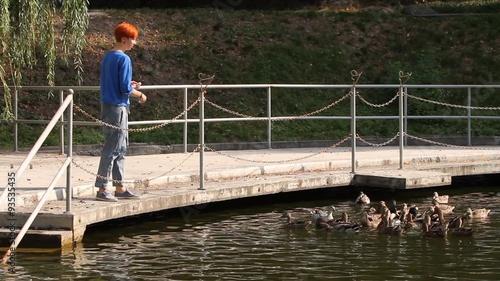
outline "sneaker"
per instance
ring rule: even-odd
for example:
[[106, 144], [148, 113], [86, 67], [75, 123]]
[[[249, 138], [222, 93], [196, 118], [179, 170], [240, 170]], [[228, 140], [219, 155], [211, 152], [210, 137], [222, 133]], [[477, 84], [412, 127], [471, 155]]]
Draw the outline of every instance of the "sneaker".
[[105, 191], [106, 192], [100, 192], [98, 191], [96, 195], [96, 200], [103, 201], [113, 202], [117, 202], [119, 200], [109, 192]]
[[115, 196], [116, 198], [125, 199], [138, 199], [141, 197], [138, 195], [134, 194], [128, 190], [127, 190], [123, 192], [116, 192], [115, 190]]

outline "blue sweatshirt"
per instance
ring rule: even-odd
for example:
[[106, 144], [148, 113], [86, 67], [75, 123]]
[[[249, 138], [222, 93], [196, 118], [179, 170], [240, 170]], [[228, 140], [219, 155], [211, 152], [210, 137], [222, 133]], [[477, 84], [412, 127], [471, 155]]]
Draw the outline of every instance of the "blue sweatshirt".
[[114, 105], [125, 106], [129, 106], [130, 102], [129, 98], [131, 93], [133, 92], [133, 87], [131, 86], [132, 76], [132, 63], [130, 57], [123, 52], [111, 50], [106, 53], [101, 62], [100, 72], [100, 80], [101, 102]]

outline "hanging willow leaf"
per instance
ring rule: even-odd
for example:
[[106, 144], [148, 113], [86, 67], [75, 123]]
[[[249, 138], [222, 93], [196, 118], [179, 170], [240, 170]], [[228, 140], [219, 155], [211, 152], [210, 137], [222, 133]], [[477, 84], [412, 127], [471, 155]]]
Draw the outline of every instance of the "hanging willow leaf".
[[[83, 82], [83, 72], [82, 53], [86, 43], [86, 33], [88, 25], [88, 0], [41, 0], [37, 1], [29, 0], [0, 0], [0, 80], [3, 85], [4, 106], [0, 119], [5, 120], [13, 120], [11, 97], [11, 92], [21, 86], [23, 75], [23, 70], [35, 68], [42, 57], [47, 69], [47, 85], [55, 86], [55, 67], [58, 56], [57, 49], [63, 50], [61, 59], [67, 61], [71, 59], [77, 71], [76, 78], [79, 85]], [[57, 41], [59, 31], [57, 24], [59, 16], [62, 20], [62, 41]]]
[[88, 0], [67, 0], [63, 2], [62, 11], [64, 22], [65, 22], [63, 34], [63, 45], [68, 48], [64, 49], [67, 55], [73, 57], [73, 62], [77, 71], [77, 75], [76, 78], [79, 85], [83, 82], [83, 70], [82, 55], [86, 42], [86, 32], [88, 25]]

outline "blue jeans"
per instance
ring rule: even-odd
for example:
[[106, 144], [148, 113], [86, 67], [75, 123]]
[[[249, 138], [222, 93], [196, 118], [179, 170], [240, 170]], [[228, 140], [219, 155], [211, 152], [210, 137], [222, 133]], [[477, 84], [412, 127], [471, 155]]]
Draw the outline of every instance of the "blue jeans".
[[108, 180], [113, 180], [112, 185], [115, 186], [123, 186], [122, 180], [124, 179], [124, 161], [128, 143], [128, 131], [122, 129], [128, 129], [128, 121], [129, 107], [101, 103], [101, 118], [105, 123], [122, 128], [120, 129], [112, 128], [104, 125], [103, 130], [105, 141], [102, 151], [98, 171], [98, 175], [95, 182], [95, 187], [107, 189]]

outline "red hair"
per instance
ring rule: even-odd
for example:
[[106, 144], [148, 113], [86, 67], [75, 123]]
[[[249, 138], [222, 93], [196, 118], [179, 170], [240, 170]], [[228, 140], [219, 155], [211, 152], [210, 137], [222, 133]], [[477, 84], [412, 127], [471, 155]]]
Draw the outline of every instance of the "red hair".
[[122, 22], [116, 26], [114, 30], [114, 34], [116, 42], [122, 41], [120, 40], [125, 37], [128, 38], [136, 39], [138, 37], [139, 33], [137, 27], [132, 24], [126, 22]]

